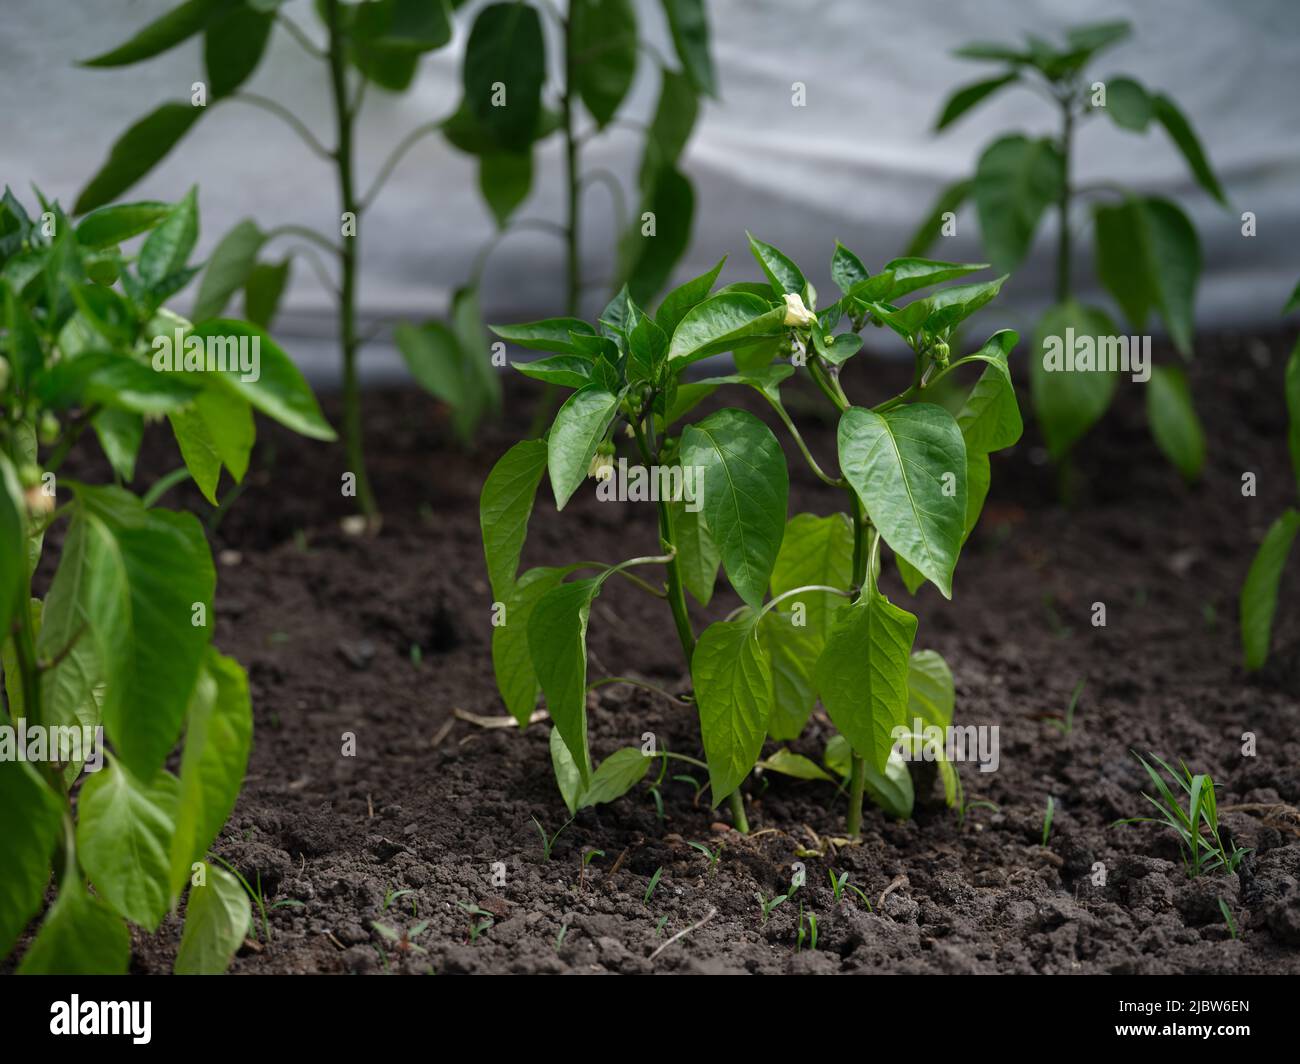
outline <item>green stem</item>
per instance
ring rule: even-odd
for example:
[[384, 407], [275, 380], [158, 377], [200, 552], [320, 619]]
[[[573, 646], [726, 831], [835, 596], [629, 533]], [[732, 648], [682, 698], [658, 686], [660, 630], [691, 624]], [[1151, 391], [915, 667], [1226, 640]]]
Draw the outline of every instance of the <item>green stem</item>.
[[[357, 503], [374, 527], [378, 517], [378, 509], [370, 484], [364, 458], [360, 394], [356, 361], [358, 346], [356, 331], [356, 295], [359, 227], [352, 236], [344, 236], [340, 253], [342, 278], [339, 309], [339, 319], [343, 358], [344, 438], [348, 467], [356, 477]], [[339, 0], [326, 0], [327, 23], [329, 30], [329, 57], [331, 89], [337, 132], [336, 165], [341, 211], [356, 220], [359, 212], [353, 181], [353, 134], [354, 116], [349, 106], [345, 73], [346, 66]]]
[[1062, 169], [1062, 187], [1058, 206], [1060, 231], [1058, 247], [1056, 289], [1057, 303], [1063, 303], [1068, 299], [1070, 291], [1070, 272], [1071, 238], [1069, 221], [1071, 194], [1069, 177], [1074, 118], [1071, 101], [1067, 100], [1063, 103], [1063, 120], [1061, 141]]
[[750, 829], [745, 810], [741, 793], [738, 788], [730, 794], [728, 798], [729, 807], [732, 815], [734, 825], [737, 831], [742, 834], [748, 834]]

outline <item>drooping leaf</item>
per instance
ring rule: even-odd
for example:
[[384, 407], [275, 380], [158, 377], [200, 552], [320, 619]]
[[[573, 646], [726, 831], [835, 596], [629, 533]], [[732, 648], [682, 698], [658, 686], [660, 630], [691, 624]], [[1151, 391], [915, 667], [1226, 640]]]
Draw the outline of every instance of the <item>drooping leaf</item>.
[[799, 779], [833, 782], [832, 777], [813, 761], [786, 748], [782, 748], [758, 763], [758, 767], [765, 771], [769, 771]]
[[1009, 357], [1019, 338], [1013, 330], [1001, 330], [988, 339], [975, 357], [986, 363], [986, 367], [968, 395], [956, 419], [969, 452], [991, 453], [1014, 445], [1022, 435], [1023, 423], [1008, 366]]
[[587, 736], [586, 697], [586, 634], [591, 604], [601, 585], [601, 578], [588, 578], [558, 585], [545, 593], [535, 605], [527, 621], [527, 633], [529, 652], [552, 720], [577, 766], [584, 786], [591, 781], [591, 762]]
[[130, 934], [122, 919], [103, 901], [91, 895], [77, 875], [65, 883], [42, 923], [35, 939], [18, 968], [19, 975], [125, 975], [130, 961]]
[[545, 77], [545, 47], [539, 15], [534, 7], [521, 3], [492, 3], [480, 10], [470, 31], [463, 64], [463, 74], [466, 102], [479, 123], [493, 135], [502, 147], [518, 151], [532, 144], [541, 106], [541, 90]]
[[109, 51], [83, 61], [80, 65], [92, 67], [112, 67], [134, 64], [167, 51], [203, 30], [216, 10], [221, 7], [221, 0], [188, 0], [145, 26], [126, 42]]
[[1227, 206], [1226, 196], [1190, 123], [1182, 112], [1167, 96], [1158, 93], [1150, 97], [1154, 116], [1164, 127], [1176, 146], [1184, 157], [1197, 181], [1216, 201]]
[[531, 189], [533, 177], [533, 160], [531, 150], [513, 152], [501, 151], [484, 153], [479, 158], [479, 177], [480, 189], [499, 227], [504, 227], [514, 212], [527, 197]]
[[842, 414], [838, 431], [840, 466], [886, 543], [934, 583], [945, 596], [951, 598], [953, 572], [962, 539], [967, 496], [965, 443], [955, 419], [942, 407], [928, 403], [915, 403], [879, 413], [854, 406]]
[[455, 408], [466, 402], [467, 383], [464, 372], [463, 357], [453, 331], [440, 321], [429, 321], [420, 326], [401, 324], [394, 331], [394, 341], [409, 371], [421, 387], [436, 398]]
[[627, 95], [635, 76], [638, 53], [637, 24], [635, 11], [630, 0], [575, 0], [570, 9], [571, 47], [574, 53], [576, 89], [600, 128], [608, 125]]
[[908, 706], [909, 716], [919, 717], [924, 724], [946, 729], [952, 722], [955, 705], [955, 687], [951, 670], [942, 656], [932, 649], [912, 653], [909, 661], [908, 678]]
[[1136, 132], [1145, 131], [1153, 116], [1153, 106], [1151, 97], [1139, 82], [1127, 77], [1117, 77], [1106, 80], [1106, 102], [1105, 109], [1115, 124], [1124, 129]]
[[257, 263], [249, 273], [244, 285], [244, 315], [252, 323], [269, 330], [273, 321], [288, 280], [292, 260], [287, 257], [277, 263]]
[[1064, 182], [1064, 162], [1054, 142], [1048, 138], [1032, 140], [1021, 134], [1000, 138], [982, 154], [978, 162], [972, 190], [976, 205], [985, 247], [994, 264], [1001, 270], [1012, 270], [1022, 261], [1031, 244], [1040, 219], [1047, 206], [1059, 200]]
[[756, 763], [767, 731], [772, 708], [773, 694], [770, 666], [758, 632], [755, 613], [739, 620], [716, 622], [704, 630], [697, 644], [691, 666], [706, 758], [709, 768], [712, 801], [715, 805], [738, 788]]
[[[50, 862], [62, 824], [63, 802], [29, 762], [5, 759], [0, 761], [0, 869], [0, 955], [7, 955], [23, 928], [40, 908], [50, 876]], [[0, 723], [13, 724], [7, 715], [0, 711]]]
[[274, 22], [274, 13], [255, 10], [242, 5], [234, 5], [220, 11], [207, 27], [204, 40], [205, 67], [212, 100], [216, 101], [233, 93], [254, 73], [264, 54]]
[[536, 568], [525, 571], [509, 590], [504, 600], [505, 611], [502, 623], [492, 629], [492, 653], [495, 679], [506, 708], [522, 727], [526, 727], [537, 704], [539, 682], [530, 652], [528, 636], [528, 619], [540, 598], [561, 583], [568, 570], [560, 568]]
[[711, 539], [716, 544], [729, 580], [743, 600], [756, 608], [762, 603], [783, 538], [788, 496], [788, 472], [781, 446], [764, 423], [745, 411], [727, 408], [685, 428], [680, 445], [681, 463], [701, 470], [698, 490], [703, 493], [702, 510]]
[[198, 119], [205, 109], [187, 103], [172, 102], [162, 105], [133, 124], [113, 145], [108, 158], [79, 194], [74, 210], [79, 215], [112, 201], [142, 178], [168, 153]]
[[245, 285], [256, 262], [257, 256], [267, 237], [252, 219], [244, 219], [231, 229], [218, 244], [207, 264], [191, 314], [194, 321], [199, 322], [221, 315], [234, 292]]
[[[634, 298], [647, 303], [667, 282], [673, 269], [689, 244], [695, 205], [694, 190], [688, 178], [672, 165], [656, 169], [645, 188], [639, 213], [624, 237], [619, 250], [623, 276]], [[647, 221], [651, 216], [655, 222], [651, 234]]]
[[815, 630], [803, 616], [803, 625], [795, 624], [795, 615], [774, 609], [764, 615], [759, 625], [759, 634], [769, 661], [773, 686], [773, 704], [768, 726], [769, 736], [778, 741], [796, 739], [801, 733], [817, 701], [814, 670], [825, 643], [825, 632]]
[[187, 903], [183, 930], [173, 969], [176, 975], [217, 975], [225, 973], [249, 931], [252, 915], [249, 897], [235, 877], [221, 868], [208, 866], [203, 884], [191, 887]]
[[942, 189], [936, 198], [930, 211], [914, 233], [906, 251], [906, 255], [912, 257], [922, 256], [941, 234], [947, 213], [955, 214], [971, 195], [973, 184], [972, 179], [962, 179]]
[[595, 383], [579, 390], [569, 397], [556, 416], [547, 442], [548, 450], [547, 467], [558, 510], [562, 509], [587, 476], [592, 459], [598, 446], [605, 437], [618, 410], [619, 396]]
[[688, 509], [685, 500], [678, 500], [670, 503], [678, 562], [684, 586], [701, 605], [707, 606], [712, 598], [721, 561], [721, 555], [706, 527], [700, 509]]
[[1161, 450], [1189, 482], [1198, 479], [1204, 464], [1206, 449], [1206, 442], [1185, 376], [1181, 370], [1173, 366], [1152, 367], [1151, 376], [1146, 387], [1146, 401], [1148, 418], [1153, 435]]
[[695, 90], [703, 96], [717, 96], [716, 77], [709, 49], [709, 30], [705, 0], [662, 0], [676, 53]]
[[480, 498], [480, 524], [491, 587], [498, 600], [504, 599], [513, 585], [539, 483], [547, 463], [548, 444], [542, 440], [526, 440], [515, 444], [496, 463], [485, 481]]
[[614, 801], [623, 796], [645, 777], [653, 759], [647, 756], [637, 747], [624, 747], [615, 751], [603, 760], [592, 775], [590, 783], [581, 794], [580, 808]]
[[1280, 584], [1293, 543], [1300, 531], [1300, 512], [1289, 507], [1269, 528], [1250, 566], [1240, 597], [1241, 635], [1247, 670], [1259, 669], [1268, 658], [1273, 620], [1276, 610]]
[[1118, 380], [1114, 373], [1063, 368], [1049, 368], [1044, 362], [1058, 345], [1063, 349], [1069, 338], [1093, 337], [1094, 346], [1098, 338], [1115, 336], [1115, 326], [1102, 311], [1070, 301], [1050, 309], [1039, 322], [1030, 356], [1032, 395], [1039, 424], [1050, 453], [1058, 459], [1099, 420], [1109, 407]]

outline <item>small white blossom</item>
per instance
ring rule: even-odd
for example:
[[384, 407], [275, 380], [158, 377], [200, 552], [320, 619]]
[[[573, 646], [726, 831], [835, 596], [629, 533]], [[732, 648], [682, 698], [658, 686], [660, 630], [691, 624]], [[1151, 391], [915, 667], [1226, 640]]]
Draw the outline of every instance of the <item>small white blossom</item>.
[[807, 309], [798, 293], [786, 293], [784, 297], [786, 305], [786, 311], [784, 322], [785, 326], [800, 327], [808, 327], [816, 321], [815, 313]]

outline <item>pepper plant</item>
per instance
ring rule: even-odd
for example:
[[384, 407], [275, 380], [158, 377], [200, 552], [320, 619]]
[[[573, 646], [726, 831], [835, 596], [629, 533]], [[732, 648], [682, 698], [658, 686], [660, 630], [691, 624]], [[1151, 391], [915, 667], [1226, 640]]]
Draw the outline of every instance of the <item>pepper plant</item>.
[[[587, 691], [605, 681], [588, 681], [586, 643], [592, 601], [616, 574], [667, 602], [690, 674], [713, 802], [728, 800], [737, 828], [748, 830], [739, 788], [758, 761], [766, 738], [791, 739], [801, 734], [818, 697], [850, 748], [848, 831], [859, 834], [864, 790], [889, 790], [890, 751], [912, 734], [916, 709], [941, 728], [951, 722], [952, 702], [942, 696], [937, 655], [912, 655], [918, 619], [890, 601], [880, 583], [882, 543], [908, 568], [950, 597], [955, 564], [989, 489], [989, 454], [1017, 441], [1022, 425], [1007, 365], [1017, 334], [1000, 330], [969, 357], [951, 359], [948, 342], [956, 326], [995, 297], [1005, 279], [944, 286], [926, 297], [914, 294], [986, 267], [913, 258], [896, 259], [872, 276], [856, 255], [837, 243], [830, 268], [841, 296], [818, 312], [816, 293], [797, 266], [779, 250], [752, 237], [749, 244], [766, 280], [714, 287], [724, 263], [671, 291], [651, 314], [624, 287], [594, 325], [571, 317], [493, 328], [506, 342], [547, 354], [527, 367], [531, 375], [573, 390], [544, 437], [518, 442], [497, 462], [483, 488], [480, 519], [494, 606], [493, 659], [502, 699], [523, 727], [534, 713], [539, 687], [552, 721], [551, 752], [559, 786], [571, 808], [616, 799], [647, 774], [652, 752], [693, 762], [687, 755], [627, 746], [594, 765], [587, 738]], [[670, 487], [657, 493], [659, 552], [607, 565], [584, 561], [517, 572], [536, 492], [544, 473], [561, 510], [590, 475], [612, 478], [617, 444], [631, 437], [642, 476]], [[844, 493], [844, 512], [788, 516], [788, 470], [779, 440], [759, 417], [733, 406], [691, 421], [694, 406], [719, 388], [750, 388], [764, 399], [818, 479]], [[860, 331], [869, 321], [889, 327], [907, 341], [915, 363], [909, 387], [870, 406], [853, 403], [841, 383], [841, 369], [861, 349]], [[796, 373], [810, 378], [838, 416], [838, 472], [827, 472], [813, 455], [783, 401], [782, 389]], [[685, 594], [708, 604], [720, 567], [743, 605], [696, 636]], [[971, 367], [982, 370], [955, 413], [931, 400]], [[697, 362], [729, 352], [732, 372], [692, 380]], [[643, 580], [636, 569], [662, 570], [662, 580]]]
[[[319, 42], [282, 9], [279, 0], [187, 0], [119, 46], [85, 61], [86, 67], [115, 68], [143, 62], [202, 34], [205, 80], [194, 82], [191, 98], [165, 103], [133, 124], [113, 145], [106, 163], [79, 194], [76, 213], [95, 209], [126, 191], [158, 164], [211, 108], [232, 103], [258, 107], [282, 121], [332, 170], [338, 197], [337, 233], [290, 223], [263, 230], [253, 219], [243, 219], [219, 242], [205, 269], [193, 311], [195, 318], [216, 316], [242, 288], [246, 316], [268, 326], [286, 286], [293, 257], [304, 258], [336, 301], [343, 382], [343, 434], [349, 471], [354, 474], [357, 505], [373, 524], [380, 512], [365, 466], [357, 358], [365, 341], [358, 324], [359, 242], [363, 219], [398, 164], [418, 141], [441, 130], [441, 120], [418, 125], [394, 147], [365, 188], [358, 184], [357, 130], [368, 86], [399, 94], [411, 85], [422, 57], [445, 46], [452, 37], [452, 5], [444, 0], [315, 0]], [[450, 328], [440, 323], [398, 329], [398, 337], [419, 336], [418, 345], [401, 344], [418, 383], [453, 407], [455, 427], [463, 438], [471, 436], [478, 420], [500, 404], [499, 381], [488, 359], [475, 289], [466, 287], [453, 295]], [[326, 146], [286, 105], [243, 88], [263, 61], [273, 29], [279, 28], [322, 68], [333, 118], [333, 147]]]
[[[188, 262], [199, 231], [195, 192], [175, 205], [153, 202], [108, 206], [91, 212], [74, 227], [57, 204], [42, 201], [36, 219], [6, 190], [0, 206], [0, 647], [5, 699], [0, 715], [0, 956], [6, 955], [43, 903], [53, 868], [56, 892], [19, 972], [125, 973], [131, 955], [127, 922], [153, 932], [189, 887], [177, 972], [223, 971], [249, 926], [249, 902], [236, 878], [203, 860], [239, 794], [251, 743], [252, 718], [245, 670], [211, 646], [215, 570], [197, 517], [154, 505], [178, 477], [170, 474], [140, 497], [128, 490], [146, 422], [166, 417], [187, 470], [212, 502], [223, 467], [238, 482], [247, 470], [257, 410], [312, 438], [334, 439], [303, 379], [285, 353], [255, 324], [215, 318], [193, 325], [162, 305], [197, 272]], [[77, 438], [92, 430], [117, 482], [99, 485], [62, 478], [62, 464]], [[33, 581], [49, 532], [59, 524], [58, 559], [44, 599], [33, 597]], [[163, 767], [179, 742], [178, 771]], [[137, 250], [125, 253], [119, 245], [143, 235]]]
[[[1260, 669], [1268, 658], [1273, 624], [1281, 582], [1293, 544], [1300, 531], [1300, 509], [1290, 505], [1270, 526], [1253, 559], [1240, 594], [1240, 629], [1246, 667], [1250, 670]], [[1300, 339], [1289, 356], [1284, 372], [1284, 389], [1288, 420], [1287, 442], [1299, 494], [1300, 490]], [[1283, 310], [1287, 313], [1300, 309], [1300, 285], [1298, 285]]]
[[[986, 253], [999, 270], [1012, 270], [1025, 259], [1044, 215], [1053, 208], [1058, 215], [1054, 304], [1039, 321], [1031, 364], [1032, 401], [1049, 450], [1059, 462], [1106, 412], [1116, 391], [1117, 372], [1047, 371], [1040, 357], [1047, 337], [1116, 337], [1119, 331], [1104, 309], [1079, 303], [1073, 295], [1072, 241], [1082, 222], [1076, 209], [1082, 199], [1090, 200], [1098, 277], [1137, 333], [1143, 333], [1154, 310], [1183, 358], [1192, 357], [1195, 292], [1201, 268], [1200, 240], [1185, 213], [1169, 199], [1143, 195], [1112, 181], [1075, 185], [1071, 175], [1079, 127], [1103, 113], [1122, 131], [1142, 135], [1154, 125], [1162, 126], [1185, 159], [1197, 184], [1226, 207], [1225, 194], [1188, 119], [1166, 94], [1149, 90], [1132, 77], [1118, 75], [1090, 81], [1084, 69], [1101, 54], [1131, 36], [1127, 21], [1080, 25], [1066, 31], [1063, 45], [1028, 34], [1024, 44], [973, 43], [956, 50], [955, 56], [1000, 66], [995, 75], [958, 88], [946, 101], [935, 124], [940, 132], [996, 93], [1008, 87], [1028, 88], [1046, 98], [1057, 113], [1059, 134], [1039, 138], [1016, 132], [999, 138], [983, 150], [973, 175], [946, 188], [913, 239], [909, 253], [923, 255], [941, 233], [949, 234], [956, 210], [973, 199]], [[1146, 395], [1148, 419], [1156, 443], [1187, 480], [1197, 479], [1204, 462], [1205, 442], [1183, 371], [1175, 366], [1153, 367]]]

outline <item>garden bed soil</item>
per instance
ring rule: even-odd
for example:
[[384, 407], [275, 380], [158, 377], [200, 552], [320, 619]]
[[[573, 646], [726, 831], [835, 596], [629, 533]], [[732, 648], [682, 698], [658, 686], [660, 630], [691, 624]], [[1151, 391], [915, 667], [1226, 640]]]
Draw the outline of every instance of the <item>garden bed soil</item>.
[[[343, 534], [342, 452], [263, 425], [248, 487], [213, 537], [219, 574], [216, 643], [250, 671], [256, 735], [245, 791], [214, 849], [265, 892], [272, 938], [241, 949], [234, 973], [652, 973], [1103, 973], [1300, 972], [1300, 615], [1296, 564], [1283, 589], [1270, 666], [1251, 677], [1240, 666], [1236, 597], [1262, 532], [1296, 493], [1284, 443], [1282, 364], [1289, 337], [1206, 339], [1190, 374], [1211, 443], [1204, 480], [1186, 488], [1149, 439], [1139, 385], [1122, 384], [1115, 409], [1078, 449], [1067, 507], [1033, 425], [1013, 451], [993, 456], [993, 487], [982, 521], [960, 560], [952, 603], [928, 586], [912, 599], [886, 565], [885, 591], [920, 618], [917, 647], [941, 651], [956, 676], [958, 723], [1000, 727], [998, 771], [961, 771], [970, 807], [962, 820], [932, 795], [906, 823], [869, 808], [860, 845], [839, 845], [846, 802], [830, 785], [768, 774], [745, 785], [752, 836], [740, 836], [683, 781], [664, 781], [662, 820], [645, 784], [620, 801], [580, 812], [545, 861], [535, 819], [553, 832], [569, 818], [552, 777], [545, 721], [524, 730], [483, 728], [454, 714], [503, 715], [490, 664], [491, 603], [478, 533], [478, 488], [513, 436], [503, 424], [488, 428], [471, 455], [457, 447], [444, 412], [415, 390], [366, 395], [367, 449], [386, 520], [375, 539]], [[1253, 850], [1236, 874], [1187, 879], [1172, 834], [1153, 825], [1112, 826], [1118, 818], [1145, 815], [1144, 776], [1129, 750], [1149, 751], [1213, 774], [1230, 839]], [[665, 604], [615, 581], [597, 599], [590, 622], [591, 677], [628, 673], [677, 692], [688, 683]], [[649, 504], [599, 504], [586, 489], [559, 515], [544, 484], [534, 515], [524, 565], [657, 553], [654, 510]], [[694, 712], [640, 689], [611, 685], [591, 694], [590, 737], [597, 759], [652, 732], [673, 751], [700, 755]], [[819, 484], [784, 437], [792, 473], [790, 513], [842, 510], [842, 495]], [[181, 925], [173, 916], [154, 937], [134, 932], [133, 972], [169, 972]], [[859, 358], [845, 372], [850, 394], [885, 396], [902, 368]], [[151, 431], [141, 463], [142, 485], [176, 464], [163, 426]], [[506, 387], [506, 423], [526, 427], [537, 393], [517, 379]], [[795, 861], [806, 867], [807, 886], [764, 921], [758, 900], [786, 892]], [[831, 727], [819, 712], [793, 749], [819, 761]], [[415, 950], [394, 949], [371, 924], [403, 929], [429, 920]], [[807, 432], [813, 452], [833, 462], [835, 422], [823, 415]], [[817, 948], [796, 949], [800, 905], [818, 918]], [[491, 912], [494, 925], [472, 942], [461, 902]], [[1071, 735], [1054, 728], [1079, 680], [1086, 680]], [[723, 588], [696, 628], [736, 605]], [[832, 898], [830, 869], [865, 893]], [[209, 511], [188, 486], [165, 501]], [[1048, 798], [1056, 804], [1048, 846], [1040, 844]], [[1257, 473], [1258, 497], [1242, 497], [1244, 471]], [[818, 409], [818, 397], [794, 391], [791, 406]], [[723, 848], [716, 868], [690, 842]], [[1095, 602], [1106, 603], [1106, 627], [1091, 624]], [[706, 922], [655, 955], [668, 939], [712, 914]], [[1233, 938], [1218, 902], [1229, 905], [1239, 931]], [[346, 733], [356, 735], [356, 756], [341, 756]], [[1243, 733], [1255, 736], [1255, 756], [1243, 756]]]

